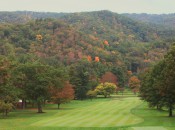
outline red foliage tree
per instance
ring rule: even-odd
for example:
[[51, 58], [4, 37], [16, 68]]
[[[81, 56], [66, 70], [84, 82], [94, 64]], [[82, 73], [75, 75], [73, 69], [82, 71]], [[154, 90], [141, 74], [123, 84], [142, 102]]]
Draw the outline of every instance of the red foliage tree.
[[101, 78], [101, 83], [109, 82], [110, 83], [115, 83], [113, 84], [117, 85], [118, 81], [116, 76], [111, 72], [106, 72]]

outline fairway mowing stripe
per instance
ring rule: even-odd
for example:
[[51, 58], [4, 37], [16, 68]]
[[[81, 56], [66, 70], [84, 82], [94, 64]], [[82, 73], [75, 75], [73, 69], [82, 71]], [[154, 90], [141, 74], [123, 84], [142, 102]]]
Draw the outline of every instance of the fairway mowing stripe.
[[[110, 118], [111, 116], [112, 115], [108, 114], [101, 116], [101, 113], [100, 113], [97, 115], [93, 116], [93, 118], [88, 119], [93, 121], [94, 122], [90, 122], [84, 126], [89, 126], [87, 127], [94, 126], [92, 127], [97, 126], [101, 126], [101, 122], [104, 120], [108, 120], [109, 116]], [[92, 120], [97, 119], [94, 121]], [[87, 120], [86, 120], [84, 121], [89, 121]]]
[[[93, 109], [93, 113], [94, 113], [92, 116], [92, 112], [89, 112], [88, 114], [86, 114], [86, 116], [82, 116], [81, 119], [78, 119], [78, 120], [81, 120], [83, 118], [86, 119], [85, 117], [90, 117], [90, 116], [93, 117], [94, 114], [97, 116], [97, 115], [100, 115], [102, 113], [96, 114], [94, 113], [94, 109]], [[76, 126], [77, 126], [77, 124], [81, 124], [81, 121], [77, 121], [77, 119], [76, 120], [69, 123], [79, 122], [79, 123], [76, 123]], [[95, 111], [100, 111], [100, 109], [102, 109], [102, 107], [99, 107], [98, 109], [95, 110]], [[103, 105], [104, 108], [105, 106]], [[82, 115], [82, 114], [81, 115]], [[75, 124], [74, 125], [75, 125]]]
[[[93, 112], [95, 115], [95, 118], [94, 115], [91, 115], [92, 112], [89, 112], [89, 114], [86, 115], [86, 117], [90, 117], [90, 116], [94, 118], [99, 119], [97, 118], [98, 115], [101, 115], [101, 112], [99, 114], [96, 114], [94, 113], [94, 109], [93, 109]], [[98, 107], [98, 109], [96, 109], [96, 111], [101, 111], [101, 109], [104, 109], [106, 107], [106, 105], [103, 105], [103, 104], [105, 104], [103, 102], [102, 107], [98, 107], [98, 105], [96, 105], [95, 107]], [[78, 124], [82, 124], [81, 121], [77, 121], [77, 119], [76, 120], [69, 123], [79, 122], [79, 123], [73, 124], [74, 127], [76, 125], [77, 126]], [[85, 116], [81, 117], [84, 118], [85, 120], [91, 120], [92, 118], [89, 119], [85, 118]], [[106, 111], [110, 111], [106, 109]], [[79, 118], [78, 120], [80, 120]], [[102, 107], [104, 107], [102, 108]], [[106, 103], [106, 102], [105, 102]], [[101, 105], [101, 104], [100, 105]], [[92, 108], [91, 108], [92, 109]], [[112, 108], [111, 108], [112, 109]], [[84, 120], [83, 120], [84, 121]], [[70, 125], [70, 124], [69, 125]], [[72, 126], [72, 125], [71, 126]]]
[[[58, 123], [63, 124], [61, 126], [65, 124], [66, 124], [77, 121], [78, 120], [81, 120], [79, 118], [82, 118], [82, 113], [83, 112], [84, 115], [85, 110], [84, 112], [82, 109], [81, 107], [78, 112], [78, 113], [75, 111], [72, 112], [75, 114], [70, 114], [72, 115], [76, 115], [72, 117], [71, 118], [69, 113], [68, 115], [67, 113], [68, 117], [65, 117], [64, 121], [62, 118], [64, 117], [62, 117], [56, 118], [51, 121], [48, 121], [51, 123], [46, 122], [48, 123], [43, 126], [46, 126], [50, 124], [52, 124], [53, 125]], [[57, 121], [59, 120], [55, 120], [61, 118], [61, 120]], [[99, 109], [95, 110], [98, 111], [98, 110]], [[104, 103], [99, 103], [102, 104]], [[72, 119], [74, 120], [69, 120]], [[60, 123], [63, 122], [65, 123]], [[82, 111], [81, 113], [80, 111], [81, 111]], [[89, 116], [88, 114], [87, 116]], [[78, 119], [77, 118], [78, 116]]]
[[[71, 118], [69, 117], [73, 118], [77, 116], [79, 116], [79, 118], [82, 114], [82, 108], [77, 109], [76, 111], [74, 110], [68, 112], [70, 113], [67, 113], [64, 115], [59, 116], [59, 114], [56, 115], [60, 117], [57, 117], [48, 121], [47, 120], [47, 124], [51, 124], [49, 123], [50, 121], [53, 125], [54, 122], [59, 122], [55, 119], [57, 119], [61, 118], [61, 122], [64, 122], [66, 120], [70, 120], [67, 118]], [[43, 123], [46, 123], [45, 119], [44, 121], [43, 119]], [[38, 123], [41, 122], [40, 120]], [[100, 102], [100, 104], [101, 104], [101, 103]], [[83, 109], [84, 109], [84, 108], [83, 107]], [[78, 111], [77, 112], [77, 110], [78, 110]], [[84, 114], [84, 111], [83, 112]], [[63, 119], [64, 119], [64, 120], [63, 121]], [[35, 124], [36, 124], [36, 123], [35, 122]]]
[[[77, 124], [73, 124], [76, 126], [79, 124], [82, 124], [82, 122], [78, 121], [83, 118], [86, 119], [85, 116], [81, 116], [83, 117], [81, 119], [80, 117], [77, 121], [77, 119], [73, 121], [69, 122], [65, 122], [65, 124], [69, 124], [70, 126], [70, 123], [80, 122]], [[101, 114], [101, 112], [97, 115], [96, 113], [96, 116], [93, 116], [94, 119], [96, 117], [97, 120], [98, 118], [97, 119], [98, 115], [102, 115]], [[99, 107], [98, 109], [100, 109], [96, 111], [100, 111], [101, 108], [103, 110], [102, 114], [104, 112], [103, 108]], [[106, 105], [102, 104], [102, 105], [105, 109], [106, 106], [109, 106], [105, 104]], [[86, 117], [92, 116], [90, 114], [88, 115], [86, 115]], [[107, 108], [105, 112], [110, 110], [108, 109]], [[109, 104], [111, 104], [111, 102], [106, 103]], [[97, 105], [94, 107], [98, 106], [100, 105]], [[88, 119], [90, 120], [93, 118]], [[113, 104], [114, 106], [116, 105], [114, 104]], [[92, 108], [93, 110], [95, 109], [93, 108]], [[111, 116], [110, 113], [109, 116]], [[111, 109], [113, 109], [112, 107]], [[75, 119], [74, 117], [73, 119]], [[101, 120], [103, 120], [102, 118]], [[99, 120], [98, 122], [100, 122]], [[118, 104], [117, 103], [117, 105], [118, 105]], [[126, 106], [125, 105], [125, 107], [126, 107]], [[103, 115], [103, 117], [104, 117], [104, 116]], [[61, 120], [61, 122], [62, 122], [62, 121]], [[52, 123], [53, 123], [53, 122], [52, 121]], [[94, 124], [94, 123], [93, 122], [93, 124]], [[62, 123], [62, 125], [63, 125], [63, 124]], [[88, 126], [89, 126], [89, 125], [88, 124]]]
[[[84, 114], [84, 113], [80, 115], [83, 115], [83, 116], [80, 116], [78, 119], [76, 118], [72, 121], [67, 122], [67, 123], [69, 123], [70, 126], [77, 126], [78, 124], [81, 124], [81, 122], [83, 119], [87, 119], [88, 117], [92, 117], [92, 115], [88, 113], [88, 114]], [[66, 124], [66, 122], [62, 123], [62, 125], [65, 125]], [[83, 114], [84, 114], [84, 115]]]
[[[99, 112], [102, 108], [103, 111], [102, 111], [97, 114], [96, 113], [94, 117], [94, 115], [89, 115], [92, 117], [88, 118], [84, 118], [84, 120], [82, 120], [82, 121], [78, 123], [80, 125], [84, 123], [85, 122], [92, 121], [94, 118], [98, 120], [98, 116], [102, 117], [101, 116], [101, 114], [104, 112], [103, 108], [99, 107], [98, 109], [100, 110], [98, 110]], [[108, 109], [106, 109], [106, 111], [111, 111]], [[92, 126], [89, 124], [88, 122], [88, 126]], [[106, 107], [106, 105], [103, 106]], [[94, 122], [90, 123], [93, 124], [93, 123]], [[115, 108], [110, 108], [113, 109]], [[110, 104], [111, 104], [111, 103], [110, 102]], [[110, 114], [109, 115], [110, 117]]]
[[[107, 117], [113, 117], [115, 116], [111, 113], [105, 115], [103, 115], [103, 118], [100, 118], [96, 117], [97, 120], [94, 122], [90, 123], [93, 127], [95, 124], [100, 124], [100, 121], [101, 123], [104, 119], [106, 123], [106, 121], [110, 119]], [[111, 112], [113, 110], [117, 110], [115, 108], [111, 107], [111, 109], [106, 109], [105, 113], [106, 112], [108, 112], [106, 111]], [[100, 115], [101, 117], [101, 114], [97, 114]], [[121, 116], [123, 116], [122, 114]], [[97, 125], [99, 126], [101, 125]], [[115, 106], [115, 105], [114, 104], [114, 106]], [[112, 114], [112, 115], [111, 116], [111, 114]], [[116, 119], [116, 116], [115, 117]]]

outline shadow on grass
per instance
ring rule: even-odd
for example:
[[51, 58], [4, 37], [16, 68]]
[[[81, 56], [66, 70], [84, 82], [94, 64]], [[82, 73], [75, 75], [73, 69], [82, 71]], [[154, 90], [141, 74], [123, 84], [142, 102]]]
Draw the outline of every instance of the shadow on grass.
[[60, 109], [56, 108], [46, 108], [46, 110], [59, 110], [57, 111], [62, 110], [73, 110], [75, 108], [58, 108]]

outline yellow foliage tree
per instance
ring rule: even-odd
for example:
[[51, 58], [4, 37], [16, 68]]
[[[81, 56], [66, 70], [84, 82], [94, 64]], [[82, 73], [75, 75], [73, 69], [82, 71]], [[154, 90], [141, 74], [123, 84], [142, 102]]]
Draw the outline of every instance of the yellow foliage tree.
[[40, 41], [41, 40], [43, 39], [42, 35], [38, 34], [37, 36], [36, 34], [36, 39]]
[[110, 96], [110, 94], [114, 93], [116, 91], [117, 87], [114, 83], [110, 83], [107, 82], [103, 83], [102, 83], [97, 86], [95, 90], [96, 93], [97, 91], [97, 94], [104, 95], [105, 98]]

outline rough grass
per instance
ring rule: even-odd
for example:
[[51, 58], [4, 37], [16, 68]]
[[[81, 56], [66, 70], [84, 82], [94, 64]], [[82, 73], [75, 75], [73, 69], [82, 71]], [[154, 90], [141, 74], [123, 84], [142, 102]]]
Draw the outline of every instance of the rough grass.
[[0, 119], [0, 130], [57, 130], [55, 129], [64, 130], [122, 130], [140, 130], [145, 129], [150, 130], [154, 129], [167, 130], [165, 129], [171, 130], [175, 129], [175, 117], [171, 118], [167, 117], [168, 112], [164, 111], [159, 111], [152, 109], [148, 109], [146, 104], [139, 100], [139, 98], [134, 95], [125, 92], [124, 96], [120, 95], [113, 95], [112, 98], [100, 98], [92, 100], [78, 101], [72, 101], [71, 103], [62, 105], [60, 110], [57, 109], [57, 105], [49, 104], [44, 107], [44, 112], [46, 113], [38, 114], [35, 109], [17, 110], [9, 114], [9, 116], [5, 119]]

